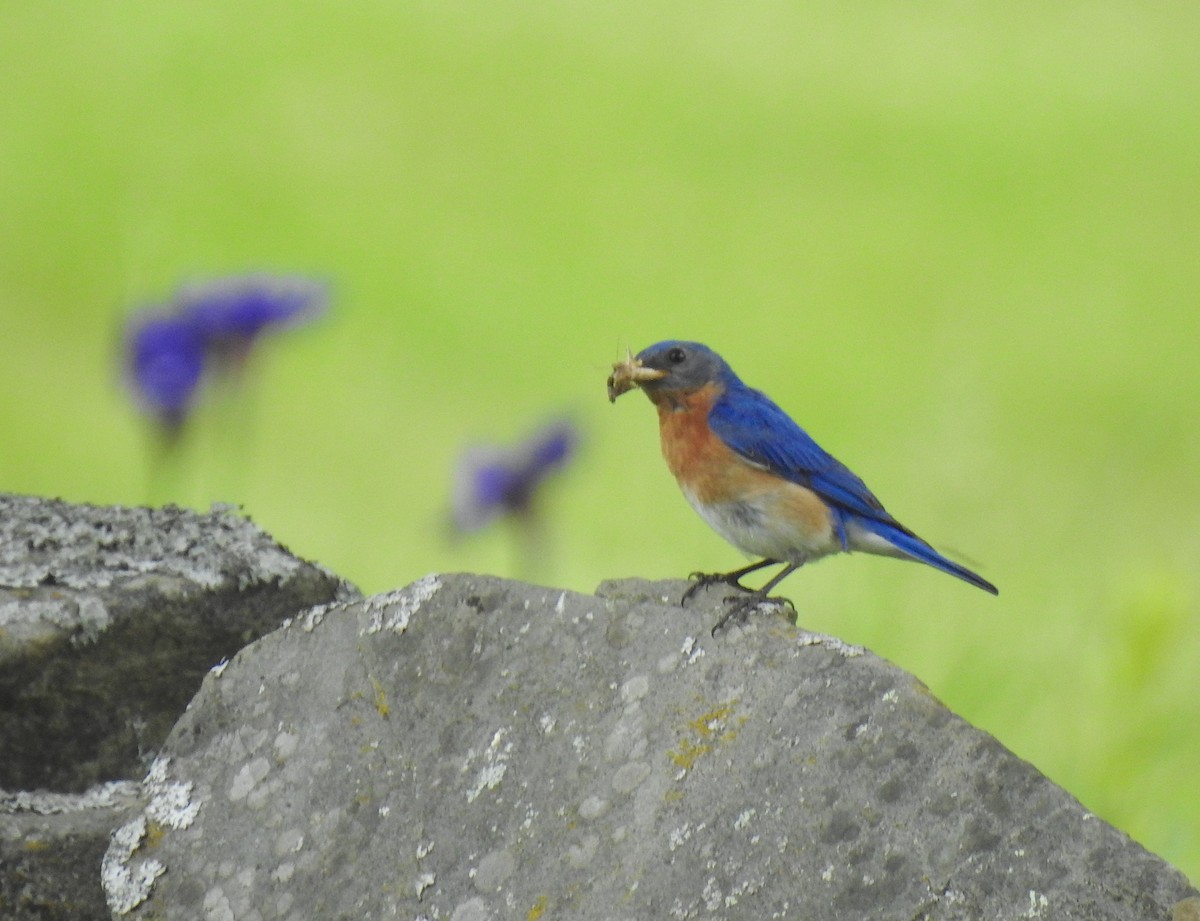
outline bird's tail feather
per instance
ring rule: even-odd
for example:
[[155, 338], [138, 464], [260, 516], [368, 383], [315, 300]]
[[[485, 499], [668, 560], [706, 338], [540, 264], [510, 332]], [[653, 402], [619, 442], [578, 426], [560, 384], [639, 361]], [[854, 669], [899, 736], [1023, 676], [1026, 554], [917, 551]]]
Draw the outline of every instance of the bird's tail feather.
[[905, 529], [885, 522], [871, 522], [870, 529], [896, 547], [902, 554], [959, 578], [977, 587], [994, 595], [999, 593], [997, 587], [969, 569], [941, 555], [928, 544], [918, 537]]

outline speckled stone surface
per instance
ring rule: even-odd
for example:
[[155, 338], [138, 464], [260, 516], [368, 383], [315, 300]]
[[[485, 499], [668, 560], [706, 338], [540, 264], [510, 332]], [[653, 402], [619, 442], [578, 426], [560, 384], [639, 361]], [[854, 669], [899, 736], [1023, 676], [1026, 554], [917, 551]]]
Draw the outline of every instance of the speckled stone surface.
[[141, 783], [149, 762], [213, 665], [312, 604], [356, 596], [355, 590], [319, 566], [299, 560], [246, 519], [227, 513], [200, 514], [178, 509], [96, 507], [0, 493], [0, 917], [3, 921], [107, 918], [109, 914], [99, 880], [111, 830], [154, 806], [151, 785]]
[[912, 676], [860, 649], [801, 630], [768, 613], [713, 639], [708, 632], [718, 613], [708, 600], [680, 609], [681, 583], [609, 582], [593, 597], [461, 574], [429, 577], [401, 591], [315, 610], [241, 651], [222, 672], [212, 674], [169, 738], [154, 778], [161, 804], [125, 825], [106, 858], [106, 889], [116, 915], [141, 918], [270, 919], [727, 919], [1165, 919], [1194, 889], [1172, 868], [1102, 821], [992, 739], [949, 712]]
[[0, 917], [6, 921], [104, 921], [110, 917], [99, 875], [112, 831], [137, 816], [146, 805], [139, 782], [117, 781], [98, 786], [82, 794], [60, 794], [25, 791], [8, 795], [0, 790]]
[[330, 600], [350, 589], [325, 569], [297, 558], [245, 518], [226, 512], [203, 514], [176, 508], [154, 509], [73, 505], [60, 501], [0, 494], [0, 765], [0, 789], [80, 792], [95, 784], [118, 779], [138, 779], [209, 668], [300, 609]]

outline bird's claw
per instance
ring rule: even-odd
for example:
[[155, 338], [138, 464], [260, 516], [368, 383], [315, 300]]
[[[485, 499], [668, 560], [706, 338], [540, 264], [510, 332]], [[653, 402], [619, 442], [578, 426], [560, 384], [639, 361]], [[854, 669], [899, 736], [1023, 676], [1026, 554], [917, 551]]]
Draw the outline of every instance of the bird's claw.
[[780, 596], [768, 596], [760, 592], [751, 592], [742, 596], [731, 596], [726, 598], [727, 609], [712, 628], [711, 634], [714, 638], [731, 620], [741, 625], [745, 624], [751, 614], [764, 604], [774, 607], [781, 607], [785, 605], [795, 613], [795, 607], [790, 599]]
[[689, 580], [694, 580], [692, 584], [686, 589], [681, 598], [681, 606], [686, 605], [693, 595], [697, 592], [708, 587], [719, 583], [728, 585], [743, 592], [750, 592], [751, 590], [743, 586], [735, 574], [717, 573], [706, 573], [697, 571], [689, 574]]

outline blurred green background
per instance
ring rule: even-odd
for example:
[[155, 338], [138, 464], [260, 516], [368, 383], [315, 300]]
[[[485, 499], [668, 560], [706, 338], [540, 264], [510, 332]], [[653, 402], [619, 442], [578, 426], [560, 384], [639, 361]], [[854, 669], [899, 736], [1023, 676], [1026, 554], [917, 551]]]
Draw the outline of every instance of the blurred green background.
[[[575, 3], [84, 3], [5, 3], [0, 10], [0, 200], [0, 489], [102, 503], [234, 501], [287, 545], [375, 592], [437, 570], [494, 571], [587, 591], [609, 576], [671, 577], [743, 564], [687, 507], [659, 458], [654, 411], [638, 394], [609, 407], [603, 388], [609, 362], [661, 338], [696, 338], [715, 347], [865, 479], [901, 520], [1000, 585], [998, 600], [927, 568], [874, 558], [830, 559], [784, 583], [804, 625], [865, 644], [917, 674], [946, 702], [1074, 793], [1085, 804], [1200, 881], [1200, 432], [1200, 310], [1200, 5], [1164, 2], [835, 4]], [[331, 280], [335, 299], [325, 320], [265, 343], [241, 400], [206, 406], [180, 447], [169, 477], [150, 483], [147, 429], [120, 386], [116, 355], [122, 317], [188, 281], [253, 270], [293, 271]], [[521, 569], [505, 528], [452, 544], [443, 519], [454, 457], [470, 441], [512, 441], [563, 410], [585, 430], [585, 451], [543, 496], [549, 551]]]

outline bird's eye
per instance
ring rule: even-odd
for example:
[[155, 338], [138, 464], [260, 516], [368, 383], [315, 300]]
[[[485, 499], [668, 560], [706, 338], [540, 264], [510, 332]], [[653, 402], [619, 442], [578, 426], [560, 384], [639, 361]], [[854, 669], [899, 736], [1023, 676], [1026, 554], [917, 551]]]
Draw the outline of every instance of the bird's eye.
[[681, 364], [686, 358], [686, 352], [681, 348], [676, 347], [669, 350], [666, 357], [673, 364]]

